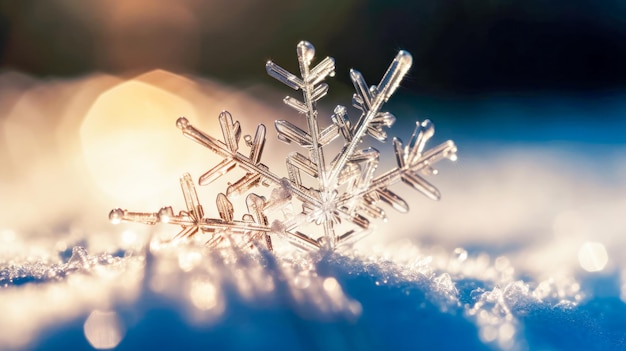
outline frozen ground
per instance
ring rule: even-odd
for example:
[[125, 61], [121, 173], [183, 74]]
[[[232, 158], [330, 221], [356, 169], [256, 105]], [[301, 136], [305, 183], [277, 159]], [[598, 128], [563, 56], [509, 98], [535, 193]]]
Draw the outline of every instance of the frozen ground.
[[[258, 119], [246, 120], [244, 116], [257, 115], [265, 123], [285, 111], [271, 108], [246, 95], [219, 89], [212, 83], [192, 81], [158, 71], [130, 85], [115, 77], [95, 76], [72, 82], [36, 82], [22, 76], [0, 76], [3, 139], [0, 193], [0, 349], [62, 350], [67, 349], [288, 349], [337, 350], [422, 349], [469, 350], [612, 350], [626, 348], [626, 238], [626, 147], [618, 140], [600, 144], [593, 135], [601, 128], [590, 126], [581, 140], [554, 142], [545, 133], [537, 140], [466, 137], [464, 126], [439, 128], [438, 137], [458, 139], [460, 161], [442, 166], [436, 182], [444, 196], [440, 203], [416, 196], [410, 200], [410, 215], [394, 215], [354, 248], [330, 254], [304, 254], [279, 243], [276, 252], [231, 249], [210, 250], [192, 243], [167, 245], [151, 240], [176, 233], [176, 227], [111, 226], [105, 219], [109, 209], [117, 206], [153, 211], [164, 205], [182, 206], [176, 178], [186, 170], [196, 177], [211, 161], [206, 153], [178, 135], [172, 123], [180, 113], [212, 126], [219, 110], [226, 105], [251, 131]], [[130, 127], [118, 110], [93, 111], [98, 93], [114, 86], [106, 106], [116, 105], [115, 97], [136, 94], [126, 105], [141, 106], [137, 101], [156, 101], [143, 121], [159, 128], [142, 132], [140, 120]], [[87, 135], [89, 119], [109, 118], [110, 129]], [[157, 158], [136, 148], [126, 155], [115, 154], [115, 145], [133, 145], [141, 139], [140, 147], [164, 157]], [[208, 203], [214, 190], [202, 188], [201, 201]], [[162, 116], [153, 111], [190, 110]], [[166, 157], [167, 149], [177, 150], [176, 157]], [[578, 131], [578, 125], [565, 128], [565, 133]], [[160, 141], [171, 137], [173, 141], [164, 147]], [[111, 153], [102, 151], [101, 145], [110, 145]], [[65, 116], [51, 121], [49, 114]], [[404, 132], [398, 127], [391, 134]]]

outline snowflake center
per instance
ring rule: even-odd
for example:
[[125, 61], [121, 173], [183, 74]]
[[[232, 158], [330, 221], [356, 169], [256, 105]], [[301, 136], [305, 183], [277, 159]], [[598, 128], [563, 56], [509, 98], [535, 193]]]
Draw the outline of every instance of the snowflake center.
[[320, 193], [320, 205], [318, 209], [319, 213], [318, 218], [318, 222], [321, 218], [324, 221], [339, 222], [338, 199], [338, 193], [335, 189], [335, 191], [328, 191]]

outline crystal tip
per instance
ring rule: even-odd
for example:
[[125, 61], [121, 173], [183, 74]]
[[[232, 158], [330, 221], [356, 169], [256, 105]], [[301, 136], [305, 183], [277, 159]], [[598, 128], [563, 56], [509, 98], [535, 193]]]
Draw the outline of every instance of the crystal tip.
[[297, 46], [297, 50], [298, 56], [305, 61], [307, 65], [309, 65], [313, 59], [315, 54], [315, 49], [313, 45], [309, 42], [304, 40], [299, 42]]
[[109, 219], [112, 224], [119, 224], [122, 220], [124, 215], [124, 211], [122, 209], [118, 208], [117, 209], [113, 209], [109, 214]]
[[401, 66], [406, 66], [410, 67], [412, 64], [412, 56], [409, 52], [404, 50], [400, 50], [395, 58]]
[[179, 129], [183, 129], [185, 128], [189, 125], [189, 121], [185, 117], [181, 117], [176, 120], [176, 125]]
[[159, 220], [164, 223], [169, 223], [170, 220], [174, 215], [172, 207], [164, 207], [159, 210], [158, 215]]

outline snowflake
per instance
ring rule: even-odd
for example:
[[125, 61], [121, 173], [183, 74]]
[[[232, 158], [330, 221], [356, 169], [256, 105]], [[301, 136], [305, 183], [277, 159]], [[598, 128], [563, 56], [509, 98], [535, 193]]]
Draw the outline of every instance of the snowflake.
[[[327, 57], [312, 68], [315, 49], [310, 43], [303, 41], [296, 46], [301, 76], [296, 76], [271, 61], [266, 64], [268, 74], [294, 90], [302, 92], [302, 100], [287, 95], [283, 102], [306, 118], [306, 131], [286, 120], [274, 121], [279, 140], [300, 145], [306, 152], [293, 152], [286, 156], [287, 177], [280, 176], [260, 161], [266, 138], [266, 126], [258, 124], [254, 137], [246, 135], [244, 140], [249, 152], [245, 154], [240, 151], [241, 126], [227, 111], [222, 112], [218, 118], [223, 136], [223, 142], [197, 129], [184, 116], [178, 119], [176, 125], [184, 135], [222, 157], [222, 161], [199, 178], [199, 185], [207, 185], [240, 166], [246, 174], [228, 186], [225, 193], [218, 194], [216, 202], [220, 218], [206, 218], [190, 175], [186, 173], [180, 180], [187, 210], [175, 215], [171, 207], [162, 208], [158, 213], [131, 212], [120, 209], [113, 209], [109, 216], [112, 222], [128, 221], [152, 224], [160, 222], [180, 225], [182, 229], [174, 239], [188, 238], [199, 233], [208, 234], [207, 245], [214, 246], [237, 239], [246, 246], [262, 242], [272, 251], [272, 236], [278, 235], [303, 250], [330, 249], [355, 241], [370, 231], [370, 221], [386, 218], [384, 210], [378, 206], [382, 202], [401, 212], [409, 212], [407, 202], [388, 188], [394, 184], [403, 182], [432, 199], [440, 199], [440, 192], [422, 176], [436, 174], [433, 164], [444, 158], [456, 160], [456, 145], [450, 140], [430, 149], [424, 147], [434, 133], [434, 125], [428, 120], [418, 123], [407, 145], [397, 138], [392, 140], [397, 166], [379, 175], [375, 175], [381, 153], [373, 147], [359, 148], [366, 134], [382, 142], [388, 138], [384, 128], [390, 127], [396, 119], [392, 114], [380, 110], [397, 88], [412, 64], [412, 56], [406, 51], [399, 52], [378, 85], [368, 86], [360, 72], [353, 69], [349, 73], [356, 91], [351, 102], [361, 113], [355, 124], [348, 118], [346, 106], [337, 106], [331, 117], [332, 123], [324, 129], [319, 128], [317, 102], [326, 95], [329, 86], [323, 81], [334, 74], [335, 66], [333, 58]], [[268, 213], [300, 203], [302, 209], [300, 213], [269, 222]], [[248, 213], [239, 220], [235, 219], [233, 205], [229, 198], [245, 194]], [[326, 146], [338, 138], [343, 140], [342, 150], [329, 162], [325, 158]], [[274, 186], [269, 200], [250, 191], [261, 184]], [[319, 230], [317, 239], [314, 233], [304, 233], [299, 230], [312, 225]], [[314, 185], [306, 186], [303, 177], [308, 178]]]

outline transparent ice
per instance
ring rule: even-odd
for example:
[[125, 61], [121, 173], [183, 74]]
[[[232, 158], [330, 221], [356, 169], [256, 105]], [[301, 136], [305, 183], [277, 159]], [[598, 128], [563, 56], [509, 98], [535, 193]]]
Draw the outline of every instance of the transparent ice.
[[[236, 242], [244, 246], [263, 243], [268, 250], [272, 251], [272, 236], [279, 236], [299, 248], [307, 250], [331, 250], [362, 238], [372, 230], [372, 220], [386, 220], [385, 210], [379, 206], [384, 203], [401, 212], [408, 212], [409, 207], [406, 201], [388, 188], [401, 181], [431, 199], [438, 200], [441, 194], [423, 176], [437, 174], [434, 164], [445, 158], [456, 160], [456, 145], [450, 140], [427, 150], [426, 144], [434, 133], [434, 125], [428, 120], [417, 123], [408, 143], [404, 143], [398, 138], [393, 138], [392, 144], [397, 166], [380, 174], [376, 173], [381, 153], [374, 147], [361, 148], [367, 135], [381, 142], [387, 141], [386, 129], [395, 122], [395, 116], [381, 109], [398, 87], [411, 66], [412, 58], [408, 52], [400, 50], [378, 84], [369, 86], [360, 72], [353, 69], [349, 73], [355, 89], [351, 104], [361, 112], [357, 121], [351, 121], [345, 106], [337, 106], [329, 120], [333, 122], [325, 127], [320, 126], [320, 112], [317, 106], [318, 101], [325, 96], [329, 89], [326, 78], [335, 74], [334, 58], [327, 57], [314, 66], [315, 49], [309, 42], [303, 41], [296, 46], [300, 73], [299, 77], [270, 61], [266, 65], [267, 73], [285, 85], [303, 94], [301, 99], [288, 96], [283, 101], [305, 118], [307, 128], [303, 129], [296, 124], [285, 120], [274, 121], [279, 141], [298, 144], [305, 152], [291, 152], [286, 157], [286, 176], [280, 175], [261, 162], [266, 136], [266, 126], [259, 124], [253, 137], [249, 135], [244, 136], [245, 152], [240, 148], [241, 126], [226, 110], [218, 118], [224, 138], [220, 140], [196, 128], [183, 116], [175, 123], [185, 136], [204, 146], [221, 157], [222, 161], [199, 177], [198, 185], [207, 185], [228, 174], [239, 166], [246, 174], [229, 184], [225, 192], [217, 194], [216, 205], [221, 218], [207, 218], [199, 201], [191, 175], [185, 174], [180, 181], [187, 209], [176, 215], [170, 206], [155, 213], [133, 212], [116, 208], [110, 212], [110, 220], [115, 223], [130, 221], [148, 224], [169, 223], [180, 225], [183, 229], [173, 239], [187, 238], [201, 233], [206, 235], [206, 244], [211, 247], [226, 243]], [[240, 220], [235, 218], [233, 204], [229, 199], [239, 196], [246, 196], [247, 211]], [[330, 159], [326, 147], [338, 138], [343, 145], [340, 151]], [[269, 198], [253, 193], [253, 189], [261, 185], [274, 187]], [[300, 205], [303, 210], [293, 215], [286, 208]], [[318, 230], [305, 230], [312, 222]]]

